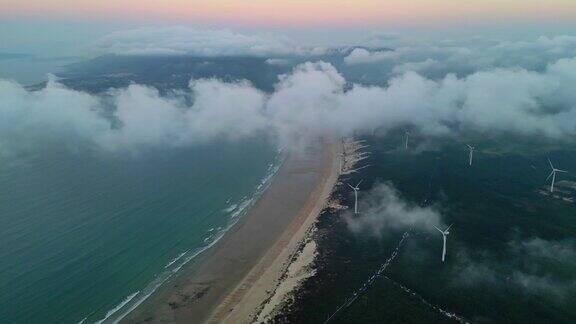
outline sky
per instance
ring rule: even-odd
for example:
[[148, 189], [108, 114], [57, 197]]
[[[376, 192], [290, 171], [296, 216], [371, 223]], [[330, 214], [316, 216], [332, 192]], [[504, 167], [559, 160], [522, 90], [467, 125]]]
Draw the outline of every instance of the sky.
[[91, 42], [112, 32], [150, 26], [186, 26], [207, 28], [227, 28], [248, 33], [272, 33], [288, 36], [301, 44], [335, 46], [354, 43], [360, 38], [374, 31], [414, 32], [419, 34], [434, 32], [442, 34], [456, 32], [480, 30], [497, 34], [516, 33], [562, 34], [576, 27], [576, 1], [570, 0], [357, 0], [283, 0], [276, 1], [260, 0], [123, 0], [88, 0], [84, 1], [66, 0], [0, 0], [0, 52], [21, 52], [45, 56], [90, 55], [86, 48]]
[[[50, 138], [49, 134], [61, 135], [65, 131], [107, 150], [171, 144], [184, 145], [231, 137], [229, 132], [252, 135], [266, 129], [288, 143], [293, 134], [337, 131], [344, 134], [410, 125], [431, 136], [452, 136], [461, 130], [491, 133], [510, 132], [527, 136], [543, 135], [553, 139], [576, 135], [576, 98], [572, 86], [576, 77], [576, 37], [567, 20], [576, 21], [576, 2], [565, 0], [437, 0], [273, 1], [184, 1], [178, 0], [152, 1], [28, 1], [0, 0], [0, 35], [0, 53], [29, 53], [43, 58], [36, 61], [65, 65], [57, 56], [138, 55], [252, 56], [268, 59], [296, 58], [307, 63], [296, 66], [292, 72], [279, 78], [273, 93], [263, 93], [248, 82], [232, 83], [216, 80], [191, 80], [189, 90], [197, 99], [191, 107], [185, 97], [164, 98], [154, 89], [141, 84], [115, 90], [103, 97], [67, 88], [53, 78], [41, 92], [30, 91], [21, 85], [34, 83], [27, 80], [21, 81], [5, 71], [16, 66], [15, 60], [0, 61], [0, 112], [7, 117], [0, 136], [0, 148], [15, 145], [14, 137], [23, 139], [29, 126], [50, 133], [36, 138]], [[342, 43], [369, 46], [352, 50], [339, 66], [317, 61], [321, 54]], [[117, 129], [97, 112], [106, 111], [111, 99], [123, 128]], [[361, 74], [356, 80], [374, 80], [371, 84], [359, 82], [350, 87], [345, 71]], [[422, 26], [427, 23], [436, 23], [438, 40], [425, 39], [429, 29]], [[69, 110], [62, 102], [71, 103], [75, 109]], [[220, 121], [216, 127], [205, 120]], [[44, 76], [48, 70], [42, 69], [36, 74]], [[507, 21], [502, 25], [492, 23], [497, 20]], [[30, 59], [21, 63], [30, 66]]]
[[260, 0], [212, 0], [208, 1], [192, 0], [127, 0], [123, 1], [109, 0], [90, 0], [84, 1], [64, 0], [36, 1], [0, 0], [0, 10], [2, 16], [27, 15], [40, 15], [44, 17], [63, 18], [96, 18], [133, 19], [168, 20], [181, 22], [222, 23], [243, 25], [282, 26], [322, 25], [329, 26], [380, 25], [384, 24], [405, 25], [426, 24], [431, 23], [446, 24], [468, 21], [483, 23], [503, 21], [527, 22], [536, 20], [569, 21], [576, 19], [576, 3], [571, 0], [388, 0], [283, 0], [276, 1]]

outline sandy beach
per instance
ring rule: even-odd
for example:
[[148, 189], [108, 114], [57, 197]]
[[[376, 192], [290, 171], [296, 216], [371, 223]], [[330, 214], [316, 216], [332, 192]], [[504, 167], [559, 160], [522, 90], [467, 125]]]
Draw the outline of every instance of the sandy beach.
[[341, 148], [338, 141], [324, 140], [313, 141], [305, 150], [289, 154], [268, 188], [240, 221], [212, 248], [191, 262], [176, 276], [168, 282], [139, 307], [124, 319], [124, 323], [219, 323], [223, 322], [238, 323], [252, 322], [265, 301], [270, 299], [305, 237], [323, 208], [338, 178], [339, 170], [338, 158]]

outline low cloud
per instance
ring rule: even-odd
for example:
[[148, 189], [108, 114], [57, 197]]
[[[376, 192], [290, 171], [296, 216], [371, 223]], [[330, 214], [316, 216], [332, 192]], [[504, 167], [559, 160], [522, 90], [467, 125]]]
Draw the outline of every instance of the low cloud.
[[346, 214], [345, 220], [350, 230], [355, 233], [368, 233], [374, 236], [378, 237], [387, 230], [401, 230], [413, 228], [429, 231], [435, 231], [434, 226], [444, 226], [441, 220], [440, 214], [432, 208], [428, 207], [421, 207], [417, 205], [406, 201], [402, 199], [398, 191], [390, 184], [378, 184], [368, 192], [365, 197], [362, 197], [359, 203], [360, 215]]
[[400, 56], [397, 52], [393, 51], [371, 51], [367, 49], [361, 48], [355, 48], [349, 55], [344, 58], [344, 62], [349, 65], [369, 64], [374, 63], [378, 63], [386, 61], [391, 61], [396, 59]]
[[268, 64], [274, 66], [289, 66], [291, 63], [291, 61], [287, 59], [277, 58], [270, 58], [265, 61], [267, 65]]
[[0, 81], [0, 111], [1, 115], [0, 144], [4, 148], [35, 139], [44, 140], [67, 133], [59, 138], [85, 139], [107, 149], [133, 149], [142, 147], [191, 145], [218, 139], [233, 140], [266, 131], [284, 146], [291, 146], [294, 141], [320, 135], [342, 136], [375, 130], [384, 131], [401, 126], [411, 126], [429, 138], [455, 135], [471, 131], [496, 136], [509, 134], [524, 136], [542, 136], [552, 139], [568, 138], [576, 134], [576, 58], [559, 60], [549, 65], [541, 72], [515, 68], [480, 71], [462, 78], [451, 74], [441, 79], [427, 78], [415, 72], [407, 72], [393, 78], [384, 86], [369, 86], [351, 83], [332, 65], [324, 62], [304, 63], [294, 68], [292, 72], [281, 76], [272, 93], [264, 93], [245, 81], [227, 82], [211, 79], [193, 80], [187, 92], [162, 96], [154, 88], [138, 85], [109, 91], [103, 95], [93, 95], [69, 89], [52, 79], [45, 88], [38, 91], [30, 91], [11, 81]]
[[402, 42], [403, 38], [401, 34], [392, 32], [378, 32], [373, 32], [362, 42], [368, 46], [378, 48], [385, 47], [390, 48], [395, 46]]
[[535, 258], [546, 259], [564, 263], [568, 263], [576, 265], [576, 240], [549, 241], [536, 237], [528, 240], [520, 241], [513, 241], [508, 244], [511, 250], [518, 254], [523, 254]]
[[512, 276], [510, 280], [514, 283], [529, 293], [539, 295], [543, 294], [551, 296], [561, 300], [573, 295], [576, 293], [576, 281], [570, 281], [560, 280], [550, 275], [543, 275], [529, 274], [521, 272], [515, 272]]
[[166, 147], [188, 145], [220, 139], [233, 140], [254, 134], [267, 128], [268, 120], [262, 115], [265, 95], [247, 83], [225, 83], [213, 80], [197, 80], [190, 83], [190, 91], [195, 103], [187, 105], [183, 94], [170, 97], [162, 97], [156, 89], [138, 85], [132, 85], [124, 89], [113, 90], [103, 96], [96, 96], [66, 88], [52, 78], [44, 89], [37, 91], [28, 91], [16, 83], [0, 80], [0, 114], [4, 117], [0, 121], [0, 147], [9, 150], [30, 147], [36, 143], [48, 141], [92, 143], [103, 149], [112, 150], [133, 150], [148, 147]]
[[[532, 238], [525, 240], [514, 240], [509, 242], [504, 252], [507, 256], [505, 261], [496, 258], [492, 253], [475, 251], [475, 257], [471, 257], [465, 249], [460, 248], [455, 258], [456, 262], [454, 270], [454, 284], [469, 286], [488, 284], [494, 287], [503, 286], [513, 286], [530, 294], [551, 296], [562, 302], [576, 293], [576, 280], [570, 275], [575, 269], [576, 244], [573, 240], [550, 241], [539, 238]], [[559, 262], [551, 267], [551, 262]]]
[[257, 56], [261, 57], [295, 55], [316, 55], [323, 54], [325, 50], [319, 47], [306, 47], [298, 46], [288, 38], [269, 34], [249, 35], [236, 32], [226, 29], [205, 29], [186, 27], [148, 27], [114, 32], [96, 41], [91, 47], [91, 51], [98, 54], [135, 55], [189, 55], [210, 57], [225, 56]]
[[334, 67], [325, 63], [307, 64], [297, 67], [293, 73], [283, 77], [276, 90], [271, 96], [267, 107], [283, 123], [288, 122], [315, 132], [334, 132], [340, 134], [347, 134], [378, 129], [384, 130], [404, 125], [412, 125], [425, 135], [439, 136], [470, 131], [485, 133], [493, 135], [512, 134], [527, 136], [543, 136], [554, 138], [576, 134], [576, 96], [573, 87], [576, 77], [576, 59], [564, 59], [549, 65], [542, 73], [520, 69], [499, 69], [477, 73], [461, 78], [451, 74], [440, 80], [428, 79], [414, 72], [409, 72], [391, 79], [386, 87], [368, 86], [347, 83]]
[[[576, 36], [565, 35], [550, 37], [544, 36], [533, 39], [510, 41], [512, 40], [498, 40], [481, 37], [470, 37], [466, 39], [442, 40], [402, 39], [402, 41], [393, 43], [393, 50], [384, 55], [378, 54], [382, 52], [363, 50], [358, 52], [356, 58], [350, 56], [350, 62], [371, 66], [370, 74], [373, 79], [384, 81], [393, 75], [409, 71], [418, 72], [427, 77], [438, 79], [443, 78], [449, 74], [455, 74], [462, 77], [481, 71], [487, 71], [497, 69], [523, 69], [542, 73], [550, 64], [562, 59], [572, 58], [576, 56]], [[372, 37], [365, 41], [370, 44], [376, 43]], [[394, 41], [384, 38], [383, 45]]]
[[431, 72], [435, 70], [439, 70], [444, 67], [441, 63], [433, 59], [426, 59], [425, 61], [419, 62], [413, 62], [403, 63], [398, 65], [393, 68], [392, 73], [397, 75], [402, 74], [409, 72], [416, 72], [420, 74], [428, 74], [433, 73]]

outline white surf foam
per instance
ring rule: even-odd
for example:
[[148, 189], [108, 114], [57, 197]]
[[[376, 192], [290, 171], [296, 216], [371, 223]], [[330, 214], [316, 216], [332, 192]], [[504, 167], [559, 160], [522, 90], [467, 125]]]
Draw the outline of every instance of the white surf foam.
[[183, 252], [173, 259], [164, 267], [165, 269], [168, 268], [182, 258], [188, 251], [184, 251], [186, 252]]
[[228, 213], [233, 211], [239, 206], [236, 204], [232, 204], [232, 205], [222, 210], [225, 212]]
[[139, 290], [138, 292], [132, 294], [125, 298], [122, 302], [112, 309], [108, 311], [106, 315], [103, 319], [96, 322], [94, 323], [99, 324], [104, 322], [113, 315], [119, 310], [126, 305], [135, 297], [139, 294]]

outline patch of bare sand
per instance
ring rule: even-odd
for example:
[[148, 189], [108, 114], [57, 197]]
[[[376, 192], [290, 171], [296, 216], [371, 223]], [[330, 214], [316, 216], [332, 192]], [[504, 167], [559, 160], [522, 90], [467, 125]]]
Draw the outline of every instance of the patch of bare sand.
[[256, 321], [258, 323], [268, 322], [282, 307], [287, 301], [290, 296], [303, 281], [308, 278], [314, 276], [315, 271], [312, 267], [314, 261], [317, 253], [316, 248], [316, 242], [310, 238], [294, 261], [290, 264], [284, 276], [277, 287], [273, 295], [264, 306], [260, 312]]
[[[274, 246], [235, 290], [229, 296], [227, 300], [212, 315], [209, 322], [242, 323], [250, 323], [256, 321], [260, 310], [267, 307], [274, 309], [289, 292], [293, 290], [302, 279], [292, 278], [286, 283], [281, 278], [288, 278], [289, 267], [302, 249], [302, 242], [309, 236], [317, 217], [325, 207], [340, 174], [338, 159], [341, 155], [342, 147], [337, 141], [326, 139], [324, 145], [325, 149], [323, 174], [317, 186], [297, 216]], [[313, 253], [302, 257], [301, 263], [311, 262], [315, 259]], [[294, 265], [293, 271], [300, 272], [299, 265]], [[265, 305], [274, 298], [274, 300], [269, 306]], [[310, 253], [311, 245], [305, 250]], [[277, 291], [279, 296], [274, 297]], [[279, 286], [283, 287], [278, 291]], [[231, 302], [232, 298], [236, 302]]]
[[[346, 209], [346, 206], [342, 206], [336, 198], [329, 199], [340, 175], [353, 173], [360, 169], [353, 168], [370, 155], [362, 150], [368, 147], [361, 141], [356, 141], [351, 138], [346, 138], [334, 145], [332, 173], [324, 188], [324, 193], [317, 202], [316, 208], [311, 211], [307, 218], [309, 224], [301, 227], [300, 232], [305, 231], [305, 236], [294, 235], [292, 240], [296, 245], [296, 252], [292, 251], [293, 246], [287, 246], [285, 251], [277, 257], [275, 263], [244, 298], [225, 320], [230, 323], [248, 323], [253, 322], [260, 323], [269, 321], [290, 303], [294, 294], [299, 286], [307, 279], [315, 275], [313, 265], [316, 255], [316, 243], [313, 238], [316, 227], [314, 225], [317, 217], [325, 207], [333, 210]], [[286, 258], [289, 253], [294, 253], [291, 257]], [[255, 303], [264, 299], [258, 306]]]
[[[122, 321], [126, 323], [186, 323], [223, 322], [234, 311], [240, 309], [254, 310], [264, 301], [275, 288], [278, 278], [275, 273], [282, 274], [294, 254], [299, 243], [316, 218], [308, 215], [315, 215], [321, 211], [323, 198], [329, 194], [337, 175], [337, 169], [333, 170], [336, 145], [334, 141], [313, 140], [304, 150], [289, 154], [268, 187], [245, 215], [210, 249], [195, 258]], [[237, 306], [242, 302], [246, 306], [246, 300], [249, 307]]]

